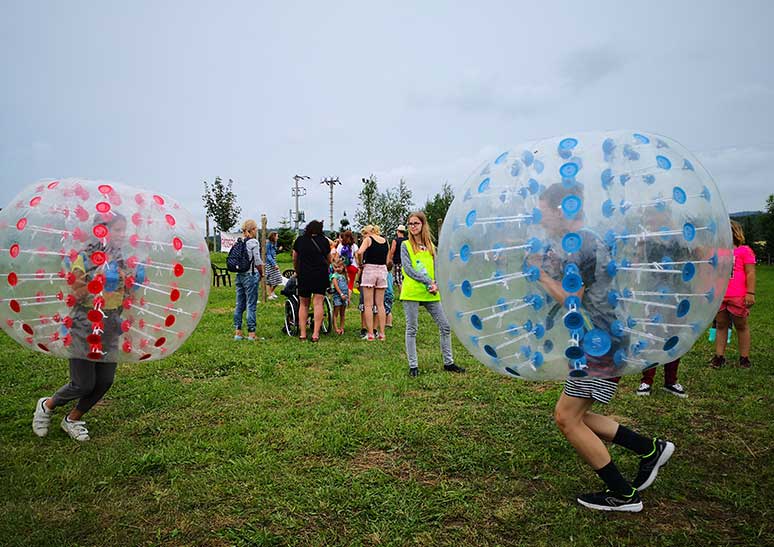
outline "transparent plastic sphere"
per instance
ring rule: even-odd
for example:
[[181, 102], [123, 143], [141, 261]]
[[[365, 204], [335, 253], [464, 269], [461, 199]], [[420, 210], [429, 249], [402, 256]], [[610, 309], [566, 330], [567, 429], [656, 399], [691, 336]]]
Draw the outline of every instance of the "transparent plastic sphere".
[[110, 182], [65, 179], [40, 182], [25, 188], [0, 213], [0, 327], [24, 347], [60, 357], [109, 362], [124, 362], [159, 359], [174, 352], [194, 330], [206, 306], [210, 284], [210, 260], [206, 244], [191, 214], [169, 196]]
[[527, 144], [503, 153], [471, 175], [463, 187], [456, 189], [456, 196], [445, 218], [438, 249], [438, 282], [443, 294], [442, 304], [458, 338], [476, 358], [500, 374], [532, 380], [545, 380], [587, 376], [610, 377], [640, 373], [647, 368], [673, 361], [688, 351], [717, 313], [729, 279], [733, 253], [728, 214], [711, 176], [685, 148], [669, 138], [644, 132], [620, 131], [605, 133], [577, 134]]

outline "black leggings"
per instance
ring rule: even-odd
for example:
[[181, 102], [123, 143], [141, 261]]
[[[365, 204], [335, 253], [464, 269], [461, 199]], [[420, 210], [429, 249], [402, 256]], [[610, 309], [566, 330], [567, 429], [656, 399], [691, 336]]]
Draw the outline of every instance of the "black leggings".
[[113, 384], [117, 363], [107, 363], [97, 362], [81, 359], [69, 359], [70, 382], [59, 389], [52, 397], [54, 406], [61, 406], [72, 400], [79, 399], [75, 408], [84, 413], [91, 409], [106, 393]]

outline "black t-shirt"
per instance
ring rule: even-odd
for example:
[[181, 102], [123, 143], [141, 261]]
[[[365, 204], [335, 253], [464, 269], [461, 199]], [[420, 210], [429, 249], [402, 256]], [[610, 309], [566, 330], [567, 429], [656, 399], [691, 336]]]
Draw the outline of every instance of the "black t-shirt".
[[293, 250], [297, 252], [298, 256], [298, 280], [300, 288], [311, 288], [328, 285], [328, 257], [330, 250], [330, 245], [326, 237], [322, 235], [311, 236], [313, 237], [304, 236], [298, 237], [294, 243]]
[[407, 241], [407, 238], [402, 237], [398, 237], [394, 240], [396, 245], [396, 251], [393, 257], [393, 263], [397, 264], [401, 264], [401, 246], [403, 241]]
[[386, 240], [383, 243], [379, 243], [371, 237], [371, 242], [363, 255], [364, 264], [385, 265], [387, 261], [387, 257], [389, 250], [389, 246]]

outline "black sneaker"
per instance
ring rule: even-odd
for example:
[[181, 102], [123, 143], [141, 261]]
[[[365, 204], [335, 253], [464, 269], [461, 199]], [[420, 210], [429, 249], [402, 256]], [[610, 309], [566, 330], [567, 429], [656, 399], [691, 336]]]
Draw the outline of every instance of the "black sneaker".
[[448, 372], [461, 373], [467, 372], [466, 371], [466, 369], [457, 365], [453, 363], [448, 365], [444, 365], [444, 370]]
[[740, 357], [738, 366], [741, 368], [751, 368], [751, 362], [749, 358], [750, 357]]
[[656, 478], [659, 468], [665, 465], [672, 455], [675, 449], [675, 445], [671, 442], [658, 439], [654, 439], [655, 448], [652, 453], [641, 458], [638, 473], [631, 485], [639, 491], [644, 490], [650, 486]]
[[417, 367], [410, 367], [409, 370], [409, 376], [412, 377], [418, 377], [419, 373], [419, 368]]
[[713, 368], [718, 369], [725, 365], [726, 361], [725, 357], [723, 356], [715, 355], [712, 359], [709, 365]]
[[687, 398], [688, 396], [683, 386], [678, 383], [670, 384], [664, 385], [662, 389], [667, 392], [672, 394], [680, 398]]
[[608, 490], [599, 492], [580, 495], [577, 499], [578, 503], [588, 508], [603, 511], [636, 512], [641, 512], [643, 505], [639, 493], [635, 489], [630, 496], [625, 496]]
[[360, 331], [360, 338], [362, 339], [366, 339], [367, 337], [368, 332], [367, 329], [363, 328], [361, 328]]

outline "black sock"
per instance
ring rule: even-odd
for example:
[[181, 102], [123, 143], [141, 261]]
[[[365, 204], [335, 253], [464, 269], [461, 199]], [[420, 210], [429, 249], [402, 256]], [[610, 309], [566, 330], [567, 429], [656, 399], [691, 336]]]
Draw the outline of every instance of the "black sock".
[[595, 471], [598, 475], [612, 492], [628, 497], [632, 496], [634, 494], [635, 490], [622, 476], [612, 460], [609, 463], [600, 469]]
[[612, 441], [613, 443], [628, 449], [636, 453], [641, 456], [645, 456], [651, 453], [654, 449], [654, 439], [645, 437], [629, 429], [620, 424]]

